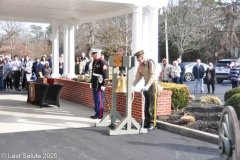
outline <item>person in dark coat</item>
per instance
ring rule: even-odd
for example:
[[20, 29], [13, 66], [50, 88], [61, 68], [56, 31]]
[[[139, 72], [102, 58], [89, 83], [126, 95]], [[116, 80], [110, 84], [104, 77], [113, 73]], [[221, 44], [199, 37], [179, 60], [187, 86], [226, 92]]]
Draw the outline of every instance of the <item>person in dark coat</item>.
[[185, 71], [186, 70], [184, 65], [185, 64], [181, 63], [181, 59], [179, 58], [177, 59], [178, 65], [179, 66], [181, 70], [179, 79], [178, 80], [177, 84], [183, 84], [183, 82]]
[[205, 72], [204, 66], [202, 65], [201, 64], [201, 60], [199, 59], [197, 59], [196, 63], [197, 63], [193, 68], [192, 72], [194, 76], [195, 80], [194, 93], [197, 93], [198, 88], [198, 84], [199, 82], [200, 86], [201, 93], [204, 93], [203, 81], [203, 77]]
[[40, 63], [40, 59], [38, 58], [35, 59], [35, 63], [33, 63], [32, 71], [36, 74], [36, 75], [38, 79], [41, 75], [38, 73], [41, 72], [43, 77], [45, 76], [45, 69], [44, 65]]
[[206, 77], [207, 90], [208, 90], [207, 94], [210, 94], [210, 84], [212, 89], [212, 94], [214, 94], [215, 88], [215, 68], [214, 68], [212, 63], [209, 63], [209, 67], [206, 71], [206, 75], [205, 79]]

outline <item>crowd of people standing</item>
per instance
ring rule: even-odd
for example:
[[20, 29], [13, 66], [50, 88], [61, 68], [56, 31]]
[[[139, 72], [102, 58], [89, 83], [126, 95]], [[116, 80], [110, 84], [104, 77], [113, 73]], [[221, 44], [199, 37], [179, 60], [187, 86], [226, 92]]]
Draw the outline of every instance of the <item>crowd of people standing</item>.
[[9, 56], [5, 55], [6, 56], [0, 56], [0, 90], [4, 91], [5, 90], [19, 91], [23, 90], [27, 90], [27, 87], [26, 82], [29, 81], [33, 81], [37, 80], [32, 78], [33, 74], [35, 74], [36, 78], [39, 77], [50, 77], [52, 61], [51, 60], [51, 56], [50, 54], [48, 60], [45, 54], [43, 57], [42, 55], [41, 62], [39, 58], [36, 58], [34, 62], [30, 59], [28, 55], [26, 55], [19, 60], [19, 57], [16, 55], [14, 55], [12, 60]]
[[[35, 81], [40, 77], [50, 78], [51, 77], [52, 69], [52, 55], [51, 53], [48, 57], [44, 55], [40, 58], [36, 58], [35, 61], [31, 60], [30, 59], [28, 55], [27, 55], [23, 57], [19, 57], [15, 54], [12, 59], [10, 56], [4, 55], [0, 56], [0, 90], [4, 91], [5, 90], [9, 90], [18, 91], [25, 90], [27, 89], [26, 82], [29, 81]], [[92, 69], [93, 59], [91, 56], [89, 59], [84, 55], [86, 54], [81, 52], [80, 57], [76, 56], [75, 63], [75, 73], [76, 75], [89, 73]], [[61, 75], [63, 74], [64, 64], [64, 57], [62, 53], [59, 58], [59, 74]]]
[[185, 73], [185, 66], [181, 63], [181, 59], [179, 58], [175, 61], [173, 61], [173, 66], [171, 67], [168, 63], [166, 59], [165, 58], [162, 60], [162, 64], [160, 66], [160, 79], [163, 83], [164, 82], [168, 83], [169, 81], [169, 77], [173, 78], [172, 79], [172, 82], [178, 84], [183, 84], [183, 77]]
[[[209, 63], [209, 68], [206, 69], [206, 71], [204, 67], [201, 63], [201, 60], [199, 59], [196, 60], [196, 65], [193, 67], [192, 72], [195, 82], [194, 89], [194, 93], [197, 93], [198, 91], [198, 86], [199, 84], [200, 92], [200, 93], [204, 93], [204, 86], [202, 85], [206, 84], [207, 86], [207, 90], [208, 90], [207, 94], [210, 94], [210, 91], [212, 88], [212, 92], [211, 93], [214, 94], [215, 88], [215, 69], [213, 64], [211, 63]], [[172, 79], [172, 82], [178, 84], [183, 84], [183, 82], [185, 71], [186, 70], [184, 64], [182, 63], [180, 58], [179, 58], [175, 61], [173, 61], [173, 66], [169, 67], [171, 66], [167, 64], [167, 60], [165, 59], [162, 60], [160, 76], [160, 80], [163, 82], [169, 82], [169, 77], [173, 78]], [[233, 88], [235, 87], [234, 85]], [[211, 85], [211, 89], [210, 88]]]

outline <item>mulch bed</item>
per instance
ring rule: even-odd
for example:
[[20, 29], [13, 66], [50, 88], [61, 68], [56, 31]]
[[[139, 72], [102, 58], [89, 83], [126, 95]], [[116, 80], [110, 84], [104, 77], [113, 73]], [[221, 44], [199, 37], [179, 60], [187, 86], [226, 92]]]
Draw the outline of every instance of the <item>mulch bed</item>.
[[[185, 108], [174, 112], [169, 116], [159, 116], [158, 119], [169, 123], [187, 127], [193, 129], [199, 130], [218, 135], [219, 131], [219, 125], [222, 111], [224, 106], [220, 106], [212, 103], [202, 103], [196, 100], [191, 100], [189, 105]], [[181, 117], [185, 115], [189, 115], [194, 117], [195, 118], [195, 122], [187, 124], [182, 122], [181, 121]], [[240, 125], [240, 120], [239, 123]]]

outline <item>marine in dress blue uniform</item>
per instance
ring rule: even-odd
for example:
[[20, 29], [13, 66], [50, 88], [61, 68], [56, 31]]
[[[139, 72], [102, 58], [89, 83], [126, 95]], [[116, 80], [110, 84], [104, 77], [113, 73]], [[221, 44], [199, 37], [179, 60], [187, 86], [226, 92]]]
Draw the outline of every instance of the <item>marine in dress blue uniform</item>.
[[105, 61], [105, 60], [101, 58], [101, 50], [97, 49], [93, 49], [92, 56], [94, 59], [92, 69], [92, 74], [91, 85], [93, 93], [94, 100], [95, 106], [95, 114], [94, 116], [90, 116], [90, 118], [96, 119], [100, 119], [103, 117], [104, 103], [104, 98], [105, 94], [104, 91], [106, 87], [107, 86], [109, 73], [108, 72], [108, 65]]

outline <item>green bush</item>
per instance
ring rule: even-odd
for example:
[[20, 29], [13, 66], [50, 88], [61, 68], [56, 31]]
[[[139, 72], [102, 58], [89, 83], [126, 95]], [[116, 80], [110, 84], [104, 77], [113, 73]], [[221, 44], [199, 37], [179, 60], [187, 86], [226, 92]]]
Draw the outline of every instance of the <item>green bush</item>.
[[163, 87], [164, 90], [168, 90], [172, 91], [172, 100], [171, 105], [173, 110], [179, 109], [187, 107], [187, 106], [189, 103], [189, 91], [187, 86], [186, 85], [171, 83], [167, 83], [159, 82], [160, 86]]
[[230, 98], [237, 93], [240, 93], [240, 87], [235, 88], [231, 89], [226, 92], [225, 91], [224, 97], [224, 101], [227, 102], [229, 98]]
[[240, 93], [236, 93], [238, 94], [234, 94], [231, 98], [229, 98], [225, 104], [227, 106], [232, 106], [235, 110], [238, 116], [240, 116]]

